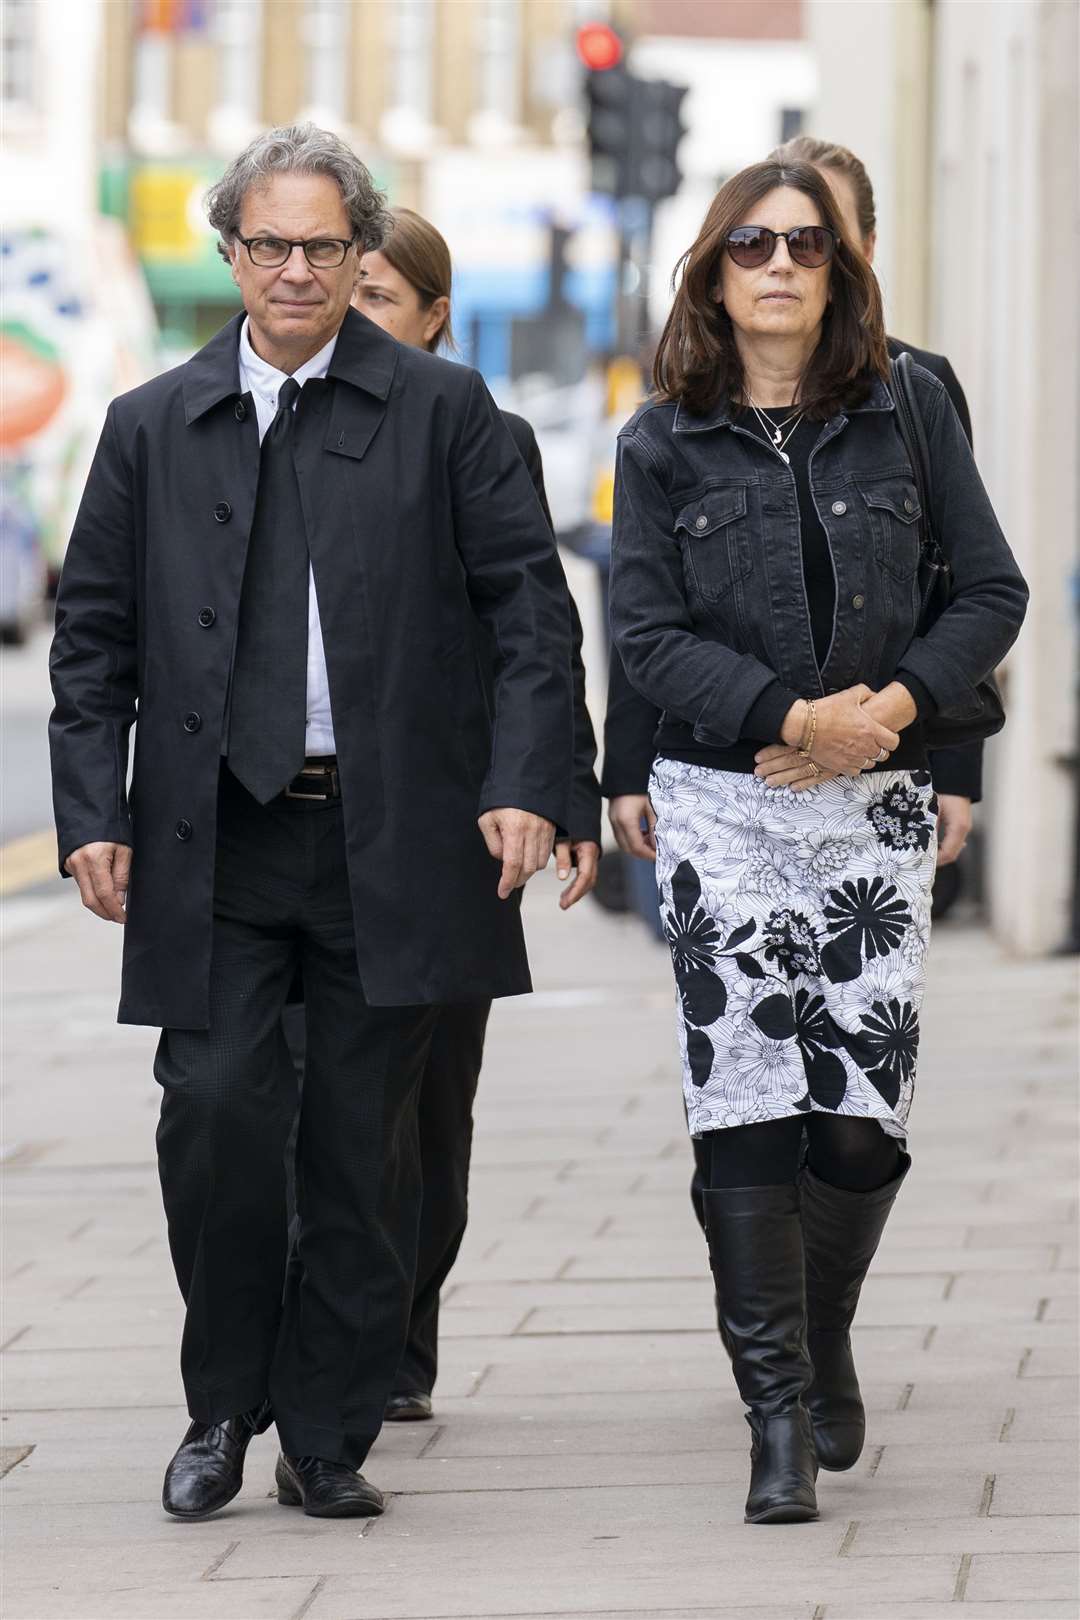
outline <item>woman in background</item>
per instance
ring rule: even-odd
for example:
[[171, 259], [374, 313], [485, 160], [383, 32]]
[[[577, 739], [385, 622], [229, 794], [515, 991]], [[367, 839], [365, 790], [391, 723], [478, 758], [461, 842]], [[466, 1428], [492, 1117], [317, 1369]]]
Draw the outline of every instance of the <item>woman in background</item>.
[[[432, 1416], [431, 1394], [437, 1374], [439, 1293], [456, 1258], [466, 1228], [468, 1177], [473, 1128], [472, 1110], [480, 1072], [490, 1001], [445, 1006], [434, 1034], [419, 1100], [423, 1194], [417, 1270], [407, 1343], [386, 1415], [392, 1421], [424, 1420]], [[394, 228], [381, 250], [364, 254], [353, 302], [357, 309], [403, 343], [433, 352], [454, 349], [451, 321], [451, 257], [445, 240], [432, 224], [410, 209], [393, 209]], [[577, 872], [559, 900], [565, 911], [595, 887], [600, 851], [600, 794], [594, 771], [596, 744], [586, 705], [580, 621], [571, 599], [575, 701], [575, 759], [569, 835], [556, 841], [556, 866], [560, 879]], [[531, 427], [523, 418], [504, 411], [502, 417], [533, 479], [538, 498], [550, 525], [540, 452]], [[491, 648], [481, 645], [479, 625], [477, 654], [486, 687], [490, 687]]]

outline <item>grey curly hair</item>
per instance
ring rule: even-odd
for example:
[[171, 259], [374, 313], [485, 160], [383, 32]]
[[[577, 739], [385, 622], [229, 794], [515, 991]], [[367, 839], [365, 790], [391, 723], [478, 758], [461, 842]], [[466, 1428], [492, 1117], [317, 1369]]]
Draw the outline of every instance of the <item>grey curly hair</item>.
[[236, 240], [244, 199], [249, 189], [265, 184], [276, 173], [326, 174], [338, 183], [361, 253], [380, 247], [393, 224], [384, 194], [377, 189], [366, 166], [339, 136], [310, 123], [273, 128], [258, 135], [232, 162], [222, 177], [206, 194], [208, 222], [219, 232], [222, 257], [229, 257], [224, 246]]

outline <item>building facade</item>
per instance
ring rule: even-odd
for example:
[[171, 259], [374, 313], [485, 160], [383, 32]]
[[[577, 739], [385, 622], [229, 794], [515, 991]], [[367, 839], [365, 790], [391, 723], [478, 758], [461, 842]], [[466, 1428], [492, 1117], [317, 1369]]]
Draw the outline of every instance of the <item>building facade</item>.
[[1080, 240], [1080, 8], [1070, 0], [808, 0], [808, 27], [821, 78], [811, 129], [856, 148], [872, 173], [879, 204], [879, 268], [891, 330], [949, 355], [971, 404], [977, 460], [1005, 532], [1033, 589], [1027, 626], [1002, 671], [1010, 723], [987, 747], [986, 799], [981, 815], [987, 848], [986, 893], [992, 923], [1004, 942], [1024, 955], [1080, 946], [1077, 912], [1078, 590], [1077, 536], [1080, 527], [1080, 333], [1075, 292]]
[[[429, 166], [448, 152], [471, 153], [490, 168], [517, 166], [521, 191], [535, 194], [529, 172], [561, 153], [560, 180], [580, 197], [583, 187], [573, 27], [582, 7], [575, 0], [187, 0], [117, 0], [105, 6], [102, 60], [102, 198], [105, 209], [124, 219], [142, 260], [170, 348], [183, 354], [216, 327], [236, 296], [201, 212], [201, 196], [227, 160], [261, 127], [310, 119], [338, 131], [358, 150], [394, 202], [420, 207], [430, 204]], [[463, 332], [471, 330], [467, 276], [461, 287]], [[529, 305], [537, 294], [527, 286], [521, 295]]]

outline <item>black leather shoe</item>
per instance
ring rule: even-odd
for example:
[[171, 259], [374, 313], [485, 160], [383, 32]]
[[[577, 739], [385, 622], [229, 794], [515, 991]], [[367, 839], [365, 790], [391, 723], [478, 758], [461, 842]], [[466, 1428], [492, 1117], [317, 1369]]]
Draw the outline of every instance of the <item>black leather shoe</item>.
[[265, 1401], [259, 1407], [216, 1424], [192, 1423], [166, 1471], [162, 1494], [162, 1506], [173, 1517], [189, 1520], [204, 1519], [225, 1507], [241, 1490], [245, 1455], [251, 1439], [268, 1428], [273, 1418], [269, 1404]]
[[314, 1457], [288, 1458], [279, 1453], [275, 1476], [278, 1502], [283, 1505], [301, 1506], [308, 1516], [334, 1518], [379, 1516], [386, 1506], [383, 1494], [360, 1474], [347, 1465]]
[[405, 1422], [430, 1420], [433, 1415], [432, 1401], [429, 1395], [421, 1391], [409, 1391], [391, 1395], [387, 1401], [384, 1414], [385, 1421]]

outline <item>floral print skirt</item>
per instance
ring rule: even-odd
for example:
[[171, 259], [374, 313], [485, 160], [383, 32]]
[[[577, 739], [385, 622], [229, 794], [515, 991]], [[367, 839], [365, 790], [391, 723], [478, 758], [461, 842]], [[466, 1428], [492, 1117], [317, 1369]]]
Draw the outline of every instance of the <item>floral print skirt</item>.
[[894, 771], [839, 778], [803, 792], [768, 788], [757, 777], [661, 759], [655, 761], [649, 793], [656, 813], [657, 877], [662, 920], [673, 958], [688, 1123], [692, 1135], [814, 1111], [875, 1118], [891, 1136], [905, 1137], [914, 1084], [936, 853], [936, 802], [927, 772]]

